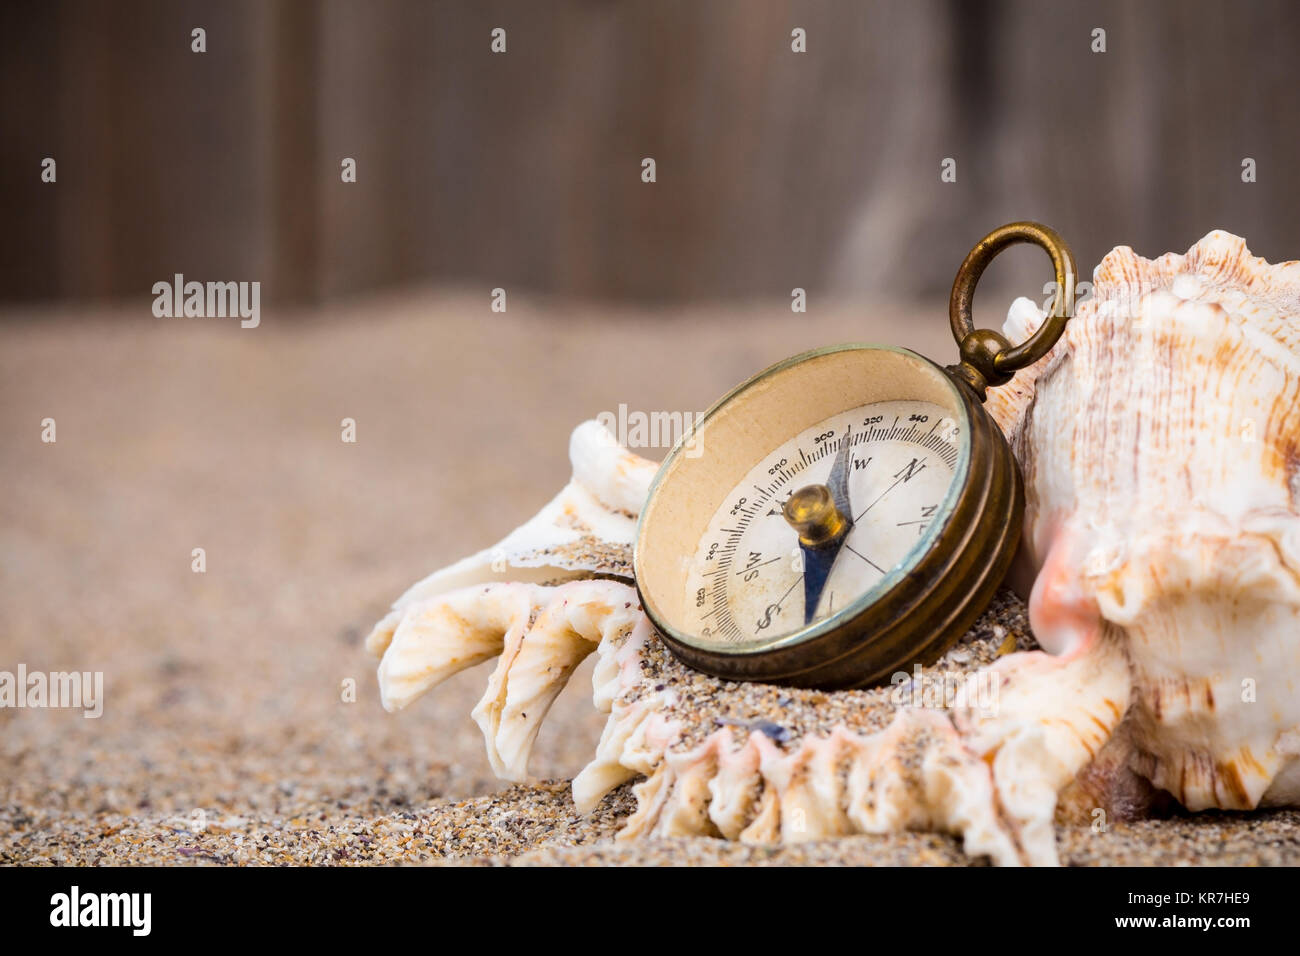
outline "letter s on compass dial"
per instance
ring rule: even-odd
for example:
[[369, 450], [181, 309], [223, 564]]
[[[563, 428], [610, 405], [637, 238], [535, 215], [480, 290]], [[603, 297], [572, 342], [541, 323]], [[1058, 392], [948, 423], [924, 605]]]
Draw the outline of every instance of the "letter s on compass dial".
[[[958, 456], [957, 425], [941, 405], [904, 399], [864, 405], [829, 417], [772, 450], [737, 483], [709, 522], [700, 539], [687, 578], [687, 626], [706, 639], [740, 645], [777, 638], [830, 615], [871, 591], [917, 547], [952, 486]], [[837, 547], [805, 548], [785, 506], [792, 496], [814, 484], [828, 487], [845, 529]]]

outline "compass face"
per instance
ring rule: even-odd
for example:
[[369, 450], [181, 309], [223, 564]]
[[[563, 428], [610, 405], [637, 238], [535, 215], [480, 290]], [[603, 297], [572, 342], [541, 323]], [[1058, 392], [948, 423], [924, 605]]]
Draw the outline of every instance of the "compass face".
[[[942, 524], [957, 468], [961, 435], [959, 425], [944, 407], [927, 401], [897, 400], [864, 404], [823, 419], [771, 449], [734, 486], [713, 513], [696, 545], [686, 578], [685, 629], [707, 643], [729, 645], [737, 651], [775, 641], [850, 608], [925, 550], [928, 529]], [[804, 546], [782, 509], [793, 493], [814, 484], [832, 489], [838, 511], [849, 524], [837, 544], [812, 550]]]

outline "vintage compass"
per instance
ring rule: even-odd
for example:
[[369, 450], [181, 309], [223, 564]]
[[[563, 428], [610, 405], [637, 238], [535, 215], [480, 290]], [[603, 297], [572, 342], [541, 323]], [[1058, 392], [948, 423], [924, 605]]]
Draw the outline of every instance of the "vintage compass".
[[[1055, 344], [1073, 310], [1075, 267], [1071, 251], [1053, 229], [1018, 221], [987, 234], [970, 252], [955, 278], [948, 313], [961, 361], [946, 369], [904, 348], [857, 344], [822, 348], [796, 355], [761, 372], [720, 399], [672, 450], [658, 472], [641, 515], [634, 555], [635, 579], [645, 610], [675, 656], [699, 670], [727, 678], [829, 688], [863, 686], [888, 680], [893, 673], [936, 660], [983, 611], [1007, 571], [1019, 541], [1023, 510], [1022, 480], [1007, 441], [981, 405], [988, 386], [1008, 383], [1016, 371], [1038, 360]], [[1022, 241], [1040, 245], [1052, 259], [1057, 290], [1051, 313], [1029, 340], [1014, 346], [996, 332], [974, 328], [971, 311], [974, 288], [987, 265], [1002, 249]]]

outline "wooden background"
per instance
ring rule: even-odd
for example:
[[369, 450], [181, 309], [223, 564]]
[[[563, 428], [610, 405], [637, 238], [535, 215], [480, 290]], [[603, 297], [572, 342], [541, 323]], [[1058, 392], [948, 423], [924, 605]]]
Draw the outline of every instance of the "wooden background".
[[[815, 295], [915, 297], [943, 294], [964, 251], [988, 228], [1012, 218], [1042, 218], [1071, 239], [1085, 272], [1114, 244], [1128, 243], [1146, 255], [1183, 250], [1213, 226], [1245, 234], [1255, 252], [1273, 259], [1300, 258], [1297, 98], [1300, 5], [1291, 2], [959, 0], [705, 0], [458, 2], [237, 0], [221, 3], [128, 2], [8, 2], [0, 16], [0, 209], [0, 299], [150, 298], [149, 286], [178, 272], [199, 280], [261, 280], [264, 305], [313, 303], [402, 283], [430, 281], [585, 297], [661, 301], [787, 297], [796, 285]], [[1037, 280], [1045, 269], [1028, 249], [1004, 274]], [[340, 159], [356, 157], [360, 181], [340, 183]], [[58, 184], [39, 182], [43, 157], [57, 158]], [[490, 53], [489, 31], [507, 29], [508, 53]], [[658, 183], [640, 182], [640, 160], [657, 159]], [[207, 29], [207, 53], [190, 52], [190, 29]], [[791, 53], [790, 30], [806, 29], [808, 53]], [[957, 159], [957, 183], [940, 182], [942, 158]], [[1241, 182], [1242, 158], [1258, 161], [1258, 183]], [[1092, 28], [1107, 29], [1107, 53], [1090, 51]]]

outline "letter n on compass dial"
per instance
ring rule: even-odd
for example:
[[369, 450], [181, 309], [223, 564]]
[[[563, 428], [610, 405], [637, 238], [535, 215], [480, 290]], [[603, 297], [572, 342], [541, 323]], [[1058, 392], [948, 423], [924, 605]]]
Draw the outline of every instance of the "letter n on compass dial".
[[740, 644], [771, 639], [797, 631], [867, 594], [910, 554], [937, 513], [954, 478], [958, 451], [952, 435], [953, 423], [942, 407], [928, 402], [905, 400], [867, 404], [825, 419], [769, 452], [735, 487], [713, 515], [698, 545], [687, 581], [688, 622], [703, 638]]

